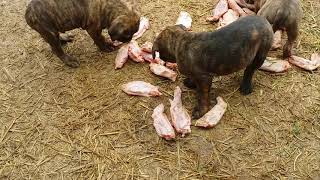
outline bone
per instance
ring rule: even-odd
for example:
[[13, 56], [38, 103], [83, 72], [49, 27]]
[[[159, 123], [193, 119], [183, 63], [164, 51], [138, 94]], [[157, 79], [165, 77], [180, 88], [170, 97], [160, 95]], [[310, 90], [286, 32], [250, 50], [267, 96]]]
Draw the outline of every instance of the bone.
[[176, 25], [179, 25], [180, 24], [184, 26], [189, 30], [191, 30], [192, 23], [192, 19], [190, 14], [188, 12], [182, 11], [181, 11], [178, 18], [176, 22]]
[[218, 124], [221, 119], [223, 116], [227, 108], [227, 103], [221, 98], [223, 97], [217, 97], [216, 100], [217, 100], [217, 104], [208, 112], [201, 118], [200, 119], [196, 121], [195, 126], [207, 128], [211, 128]]
[[282, 60], [270, 57], [267, 57], [263, 64], [259, 69], [262, 70], [270, 72], [279, 73], [284, 72], [291, 68], [291, 66], [288, 61], [284, 60]]
[[141, 81], [133, 81], [126, 84], [122, 85], [122, 90], [126, 93], [130, 95], [139, 96], [149, 97], [154, 96], [161, 96], [162, 94], [157, 86], [153, 86], [152, 84]]
[[138, 44], [135, 40], [132, 40], [129, 44], [128, 53], [130, 58], [134, 61], [139, 63], [144, 62], [144, 60], [141, 54], [142, 54], [142, 51]]
[[126, 45], [122, 46], [118, 51], [115, 61], [115, 69], [119, 69], [123, 67], [127, 60], [129, 56], [128, 52], [129, 46], [127, 43]]
[[222, 14], [225, 14], [228, 10], [228, 4], [227, 0], [220, 0], [217, 4], [213, 11], [212, 16], [207, 17], [207, 19], [206, 20], [210, 22], [214, 22], [220, 20], [218, 19], [224, 15]]
[[165, 105], [161, 104], [157, 106], [153, 111], [152, 117], [154, 121], [153, 124], [155, 128], [158, 135], [163, 138], [167, 140], [171, 140], [175, 138], [175, 133], [173, 128], [170, 123], [168, 118], [164, 112], [164, 106]]
[[228, 0], [228, 4], [230, 8], [236, 12], [241, 16], [247, 16], [247, 15], [243, 9], [239, 6], [235, 0]]
[[271, 49], [271, 50], [275, 50], [281, 48], [282, 46], [282, 42], [281, 35], [282, 37], [282, 32], [283, 31], [279, 30], [275, 32], [273, 42]]
[[177, 77], [177, 73], [163, 65], [155, 63], [150, 63], [150, 70], [155, 74], [159, 76], [167, 78], [173, 81], [175, 81]]
[[141, 17], [140, 19], [140, 23], [138, 31], [134, 34], [132, 39], [135, 40], [136, 40], [141, 37], [142, 37], [142, 36], [150, 27], [149, 19], [145, 17]]
[[174, 92], [174, 98], [173, 100], [169, 99], [171, 105], [170, 110], [171, 117], [172, 119], [172, 123], [174, 127], [177, 132], [182, 134], [182, 138], [183, 137], [187, 134], [191, 133], [191, 127], [190, 129], [191, 123], [191, 118], [184, 106], [183, 106], [181, 98], [182, 91], [181, 91], [180, 87], [176, 87], [175, 91]]
[[316, 69], [320, 66], [320, 58], [319, 54], [315, 53], [311, 55], [311, 60], [305, 59], [301, 57], [295, 56], [293, 56], [289, 57], [289, 61], [290, 63], [295, 65], [303, 69], [310, 71], [312, 71]]

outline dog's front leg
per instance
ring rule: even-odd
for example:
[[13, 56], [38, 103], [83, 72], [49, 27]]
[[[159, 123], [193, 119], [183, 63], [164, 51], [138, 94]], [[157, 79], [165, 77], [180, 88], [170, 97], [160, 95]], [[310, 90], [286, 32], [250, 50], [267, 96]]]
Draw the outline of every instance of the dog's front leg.
[[197, 92], [197, 104], [194, 109], [192, 115], [194, 119], [197, 119], [201, 117], [206, 113], [208, 112], [210, 105], [210, 90], [212, 83], [212, 77], [206, 75], [202, 75], [197, 77], [192, 78], [195, 84], [196, 84]]
[[102, 29], [99, 29], [91, 28], [87, 30], [87, 31], [90, 36], [94, 41], [94, 42], [98, 47], [101, 51], [110, 52], [114, 50], [115, 50], [115, 48], [112, 43], [111, 41], [107, 41], [105, 37], [102, 34]]

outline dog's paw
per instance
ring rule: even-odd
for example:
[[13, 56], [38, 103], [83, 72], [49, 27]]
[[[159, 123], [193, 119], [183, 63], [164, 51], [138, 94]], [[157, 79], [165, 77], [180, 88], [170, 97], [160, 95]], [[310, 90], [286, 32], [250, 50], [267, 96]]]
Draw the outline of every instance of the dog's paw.
[[189, 78], [185, 78], [187, 79], [184, 79], [183, 84], [187, 87], [191, 89], [195, 89], [196, 87], [195, 83]]
[[246, 95], [250, 94], [251, 92], [252, 94], [253, 89], [251, 85], [245, 84], [241, 84], [240, 89], [241, 94]]
[[80, 66], [80, 63], [76, 58], [66, 55], [63, 60], [64, 63], [68, 66], [72, 68], [76, 68]]

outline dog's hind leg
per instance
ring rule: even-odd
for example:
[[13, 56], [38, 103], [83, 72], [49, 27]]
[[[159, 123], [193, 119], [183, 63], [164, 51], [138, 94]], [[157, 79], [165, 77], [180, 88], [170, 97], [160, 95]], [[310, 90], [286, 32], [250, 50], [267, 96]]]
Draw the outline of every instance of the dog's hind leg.
[[243, 95], [247, 95], [251, 93], [252, 93], [253, 88], [252, 87], [252, 78], [254, 74], [255, 70], [259, 69], [262, 65], [263, 64], [265, 59], [266, 59], [267, 53], [268, 51], [262, 53], [258, 51], [258, 52], [252, 63], [245, 69], [243, 78], [242, 82], [240, 86], [240, 91]]

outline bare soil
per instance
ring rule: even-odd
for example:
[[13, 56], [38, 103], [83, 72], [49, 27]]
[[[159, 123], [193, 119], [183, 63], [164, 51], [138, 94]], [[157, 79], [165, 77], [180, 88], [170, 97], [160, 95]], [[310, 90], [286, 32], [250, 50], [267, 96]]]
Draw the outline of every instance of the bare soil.
[[[274, 74], [258, 71], [254, 78], [254, 92], [248, 96], [242, 96], [238, 90], [242, 72], [214, 79], [212, 103], [216, 95], [222, 96], [229, 104], [228, 109], [220, 124], [209, 130], [192, 127], [192, 135], [169, 142], [158, 137], [152, 124], [151, 114], [154, 107], [163, 102], [169, 110], [168, 98], [172, 98], [174, 88], [178, 85], [183, 88], [183, 102], [190, 113], [195, 103], [195, 92], [184, 87], [181, 78], [174, 83], [151, 74], [147, 64], [139, 64], [129, 61], [123, 69], [114, 71], [114, 61], [116, 53], [101, 53], [90, 38], [84, 31], [75, 30], [70, 33], [77, 35], [75, 41], [64, 47], [66, 52], [80, 59], [82, 65], [76, 69], [67, 68], [51, 51], [48, 44], [43, 41], [38, 34], [27, 26], [24, 19], [24, 13], [28, 1], [20, 0], [0, 0], [0, 7], [0, 138], [0, 179], [320, 179], [320, 70], [309, 72], [293, 67], [288, 73]], [[159, 1], [141, 0], [141, 14], [151, 19], [152, 28], [139, 40], [140, 44], [147, 40], [152, 41], [157, 33], [163, 28], [174, 23], [181, 9], [187, 11], [193, 16], [193, 31], [212, 31], [216, 25], [205, 23], [205, 18], [210, 12], [217, 0], [165, 0]], [[313, 52], [320, 51], [320, 4], [318, 0], [303, 0], [304, 16], [300, 30], [300, 35], [295, 47], [295, 54], [308, 58]], [[164, 95], [159, 98], [130, 97], [121, 91], [120, 85], [133, 80], [143, 80], [159, 86]], [[276, 56], [282, 54], [280, 50], [271, 55]]]

